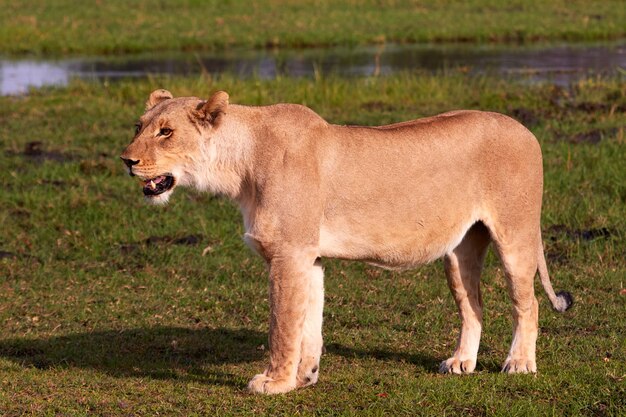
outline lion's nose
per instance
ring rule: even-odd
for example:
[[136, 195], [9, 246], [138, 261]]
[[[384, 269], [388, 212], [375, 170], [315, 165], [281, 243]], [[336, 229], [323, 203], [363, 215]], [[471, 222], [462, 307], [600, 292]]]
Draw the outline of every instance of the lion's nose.
[[132, 170], [132, 167], [140, 162], [139, 160], [135, 160], [122, 157], [120, 157], [126, 166], [128, 167], [130, 176], [134, 176], [135, 175]]
[[125, 163], [128, 168], [132, 169], [132, 167], [140, 162], [139, 160], [128, 159], [123, 157], [120, 157], [124, 163]]

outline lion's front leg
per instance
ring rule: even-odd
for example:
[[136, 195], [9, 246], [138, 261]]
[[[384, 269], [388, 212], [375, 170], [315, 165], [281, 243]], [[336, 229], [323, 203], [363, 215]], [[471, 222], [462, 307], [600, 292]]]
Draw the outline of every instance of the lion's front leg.
[[270, 261], [270, 323], [269, 336], [270, 362], [264, 373], [256, 375], [249, 383], [248, 387], [253, 392], [270, 394], [283, 393], [295, 389], [298, 385], [298, 367], [301, 361], [302, 354], [303, 332], [309, 301], [310, 284], [312, 276], [311, 272], [316, 256], [301, 255], [274, 256]]
[[303, 387], [315, 384], [319, 376], [319, 363], [323, 347], [322, 328], [324, 297], [323, 270], [320, 259], [315, 261], [310, 271], [308, 304], [303, 329], [303, 333], [301, 349], [301, 360], [298, 367], [297, 378], [297, 387]]

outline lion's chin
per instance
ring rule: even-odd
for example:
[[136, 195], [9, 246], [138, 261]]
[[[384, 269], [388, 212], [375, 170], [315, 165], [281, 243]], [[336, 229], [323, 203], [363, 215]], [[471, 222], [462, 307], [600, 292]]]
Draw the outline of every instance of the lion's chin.
[[145, 201], [149, 204], [153, 205], [158, 206], [166, 205], [168, 203], [171, 193], [172, 195], [173, 189], [169, 190], [157, 195], [145, 195]]

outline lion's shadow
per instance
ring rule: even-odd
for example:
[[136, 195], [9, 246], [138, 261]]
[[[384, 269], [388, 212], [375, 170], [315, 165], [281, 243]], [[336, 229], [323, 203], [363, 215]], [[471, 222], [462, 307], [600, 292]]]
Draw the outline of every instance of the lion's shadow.
[[[56, 368], [78, 368], [93, 369], [115, 377], [140, 377], [158, 379], [192, 380], [221, 385], [242, 386], [249, 375], [237, 375], [231, 374], [210, 365], [233, 364], [261, 361], [265, 354], [262, 346], [267, 344], [267, 334], [247, 329], [192, 329], [180, 327], [153, 327], [114, 331], [86, 332], [47, 338], [17, 338], [0, 340], [0, 356], [24, 366], [41, 369]], [[403, 361], [411, 363], [427, 372], [435, 371], [438, 361], [433, 357], [424, 355], [380, 350], [359, 350], [331, 342], [326, 348], [328, 353], [352, 359], [372, 357], [378, 359]]]

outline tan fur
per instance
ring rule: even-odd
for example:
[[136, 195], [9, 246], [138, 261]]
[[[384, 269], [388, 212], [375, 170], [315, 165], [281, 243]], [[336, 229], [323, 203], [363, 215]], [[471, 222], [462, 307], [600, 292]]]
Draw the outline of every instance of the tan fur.
[[[219, 91], [206, 101], [196, 98], [173, 98], [166, 90], [157, 90], [151, 95], [137, 135], [121, 157], [138, 161], [131, 171], [144, 180], [170, 172], [177, 184], [226, 195], [238, 202], [244, 219], [246, 242], [267, 261], [270, 273], [270, 362], [266, 370], [249, 381], [252, 392], [279, 393], [317, 382], [322, 343], [323, 274], [319, 258], [326, 257], [359, 260], [390, 268], [409, 268], [444, 256], [448, 282], [459, 309], [462, 325], [457, 348], [452, 357], [441, 363], [441, 373], [470, 373], [475, 367], [482, 325], [482, 303], [479, 281], [485, 252], [491, 240], [503, 262], [513, 306], [513, 342], [503, 370], [509, 372], [536, 372], [535, 351], [538, 307], [533, 288], [534, 277], [539, 266], [544, 286], [554, 306], [559, 300], [549, 284], [540, 235], [540, 218], [543, 176], [541, 151], [535, 137], [520, 124], [501, 114], [473, 111], [457, 111], [418, 120], [379, 127], [336, 126], [328, 123], [308, 108], [288, 103], [258, 108], [228, 104], [228, 94]], [[174, 131], [169, 138], [158, 137], [157, 131], [166, 126]], [[149, 200], [160, 203], [167, 202], [172, 190]]]

